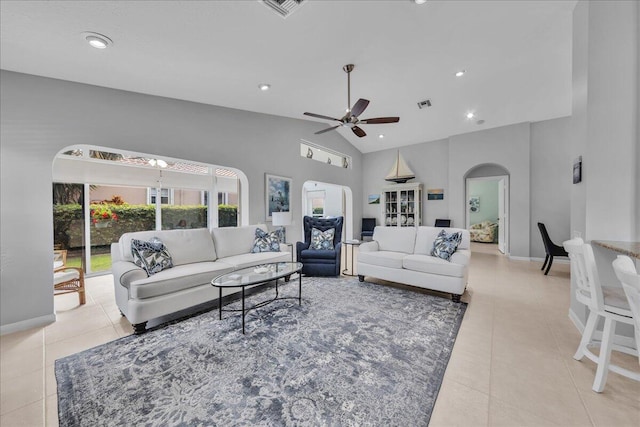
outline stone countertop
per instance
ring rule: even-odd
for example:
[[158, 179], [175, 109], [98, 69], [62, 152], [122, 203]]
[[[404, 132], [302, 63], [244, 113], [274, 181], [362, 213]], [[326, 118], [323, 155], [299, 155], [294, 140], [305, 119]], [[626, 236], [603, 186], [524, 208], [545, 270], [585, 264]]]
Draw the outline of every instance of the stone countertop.
[[591, 242], [591, 243], [622, 254], [639, 259], [640, 259], [640, 242], [618, 241], [595, 240]]

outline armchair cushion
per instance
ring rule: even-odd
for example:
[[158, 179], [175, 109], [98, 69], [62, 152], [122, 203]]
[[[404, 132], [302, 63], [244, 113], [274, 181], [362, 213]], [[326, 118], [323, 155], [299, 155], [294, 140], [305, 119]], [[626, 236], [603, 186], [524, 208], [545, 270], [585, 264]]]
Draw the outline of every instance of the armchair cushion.
[[332, 249], [328, 250], [323, 250], [313, 249], [309, 248], [311, 249], [302, 250], [301, 255], [303, 259], [311, 259], [309, 258], [318, 259], [330, 259], [335, 260], [336, 256], [336, 251]]
[[315, 250], [326, 250], [333, 249], [333, 243], [335, 232], [335, 228], [327, 229], [329, 230], [322, 231], [316, 228], [312, 228], [311, 237], [310, 249]]

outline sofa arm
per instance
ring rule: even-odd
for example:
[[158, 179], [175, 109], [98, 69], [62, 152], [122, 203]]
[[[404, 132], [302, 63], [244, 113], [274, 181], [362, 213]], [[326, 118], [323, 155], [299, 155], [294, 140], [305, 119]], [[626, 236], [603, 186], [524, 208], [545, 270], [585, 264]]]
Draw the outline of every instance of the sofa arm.
[[451, 255], [450, 262], [452, 263], [467, 266], [469, 265], [469, 263], [471, 255], [471, 251], [466, 249], [462, 249], [464, 250], [458, 250]]
[[377, 241], [371, 241], [369, 242], [365, 242], [360, 244], [359, 248], [359, 252], [370, 252], [379, 251], [379, 246]]
[[112, 272], [114, 280], [114, 286], [118, 284], [128, 289], [129, 289], [132, 281], [147, 278], [148, 276], [145, 270], [135, 265], [134, 263], [126, 261], [118, 261], [112, 264]]

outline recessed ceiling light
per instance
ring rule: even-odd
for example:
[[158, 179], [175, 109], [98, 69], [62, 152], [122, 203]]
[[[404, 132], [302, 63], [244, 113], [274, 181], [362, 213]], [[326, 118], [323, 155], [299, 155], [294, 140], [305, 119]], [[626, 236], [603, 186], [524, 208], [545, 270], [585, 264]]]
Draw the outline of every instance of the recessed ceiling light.
[[466, 114], [466, 118], [468, 119], [472, 119], [476, 116], [475, 115], [473, 112], [469, 112]]
[[420, 5], [426, 3], [427, 0], [414, 0], [414, 3]]
[[456, 78], [457, 77], [460, 77], [464, 75], [467, 72], [464, 70], [460, 70], [455, 73]]
[[377, 136], [381, 139], [383, 139], [385, 137], [384, 134], [380, 134]]
[[89, 44], [89, 45], [97, 49], [105, 49], [113, 44], [113, 41], [108, 37], [104, 35], [98, 33], [90, 32], [84, 32], [80, 34]]
[[258, 86], [261, 91], [266, 91], [270, 89], [270, 85], [268, 84], [261, 84]]

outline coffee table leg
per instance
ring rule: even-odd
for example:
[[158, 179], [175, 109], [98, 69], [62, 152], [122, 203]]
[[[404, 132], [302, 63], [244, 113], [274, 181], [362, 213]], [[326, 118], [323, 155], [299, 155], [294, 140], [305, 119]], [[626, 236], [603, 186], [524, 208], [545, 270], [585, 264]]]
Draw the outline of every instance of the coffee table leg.
[[302, 276], [303, 275], [299, 274], [299, 305], [301, 305], [301, 280]]
[[223, 288], [219, 287], [219, 320], [222, 320], [222, 289]]
[[242, 333], [245, 334], [245, 288], [243, 285], [242, 290]]

